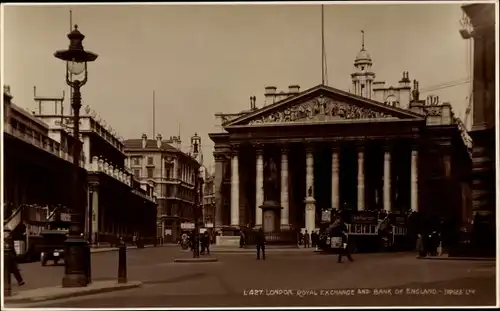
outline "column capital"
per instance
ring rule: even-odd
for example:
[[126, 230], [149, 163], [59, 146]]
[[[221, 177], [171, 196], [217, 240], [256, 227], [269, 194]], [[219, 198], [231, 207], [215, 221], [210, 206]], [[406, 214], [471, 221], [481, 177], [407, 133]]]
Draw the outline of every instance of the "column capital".
[[88, 188], [90, 192], [96, 192], [98, 191], [99, 183], [97, 182], [92, 182], [88, 183]]
[[218, 162], [222, 162], [226, 160], [227, 159], [227, 155], [225, 153], [219, 152], [215, 152], [213, 153], [215, 161]]
[[418, 151], [420, 144], [418, 141], [412, 141], [411, 144], [411, 150], [414, 151]]
[[315, 151], [316, 149], [316, 147], [314, 143], [306, 143], [305, 148], [306, 152], [311, 153]]
[[393, 147], [393, 143], [392, 140], [386, 139], [382, 141], [382, 146], [383, 150], [387, 152], [388, 151], [392, 151]]
[[258, 155], [262, 155], [264, 152], [265, 145], [262, 143], [253, 143], [252, 146], [255, 150], [257, 154]]
[[356, 141], [355, 144], [357, 150], [360, 151], [364, 151], [366, 143], [364, 142], [366, 141]]
[[282, 144], [278, 147], [280, 147], [280, 150], [281, 154], [288, 154], [288, 153], [290, 149], [289, 145], [287, 144]]
[[238, 144], [231, 144], [230, 147], [230, 155], [233, 156], [237, 156], [239, 152], [240, 145]]
[[338, 152], [341, 148], [341, 143], [339, 141], [335, 141], [331, 143], [331, 150], [334, 152]]

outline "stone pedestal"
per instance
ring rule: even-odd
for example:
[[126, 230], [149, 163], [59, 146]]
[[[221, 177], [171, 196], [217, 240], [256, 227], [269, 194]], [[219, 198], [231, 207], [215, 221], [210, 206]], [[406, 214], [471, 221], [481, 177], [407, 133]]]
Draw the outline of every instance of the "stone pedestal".
[[315, 204], [316, 200], [311, 196], [309, 196], [304, 200], [305, 206], [305, 227], [309, 234], [310, 233], [315, 229], [315, 215], [316, 217], [315, 208]]
[[278, 202], [274, 201], [264, 201], [263, 205], [259, 207], [262, 211], [263, 216], [262, 223], [263, 228], [264, 232], [272, 232], [277, 231], [280, 227], [280, 214], [282, 208]]

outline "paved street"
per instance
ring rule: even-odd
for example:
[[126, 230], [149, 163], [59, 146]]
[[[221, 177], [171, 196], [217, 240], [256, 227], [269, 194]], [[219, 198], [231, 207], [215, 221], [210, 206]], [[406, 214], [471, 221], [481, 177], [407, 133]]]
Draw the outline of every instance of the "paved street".
[[[165, 247], [128, 251], [128, 275], [130, 280], [140, 280], [145, 283], [141, 288], [105, 294], [40, 303], [29, 307], [176, 307], [311, 306], [320, 306], [443, 305], [495, 305], [495, 262], [440, 260], [417, 260], [413, 254], [402, 253], [392, 254], [356, 254], [354, 263], [337, 264], [333, 256], [300, 252], [292, 253], [270, 252], [266, 261], [257, 261], [252, 253], [217, 254], [218, 262], [190, 264], [173, 263], [173, 258], [191, 256], [175, 247]], [[37, 263], [22, 265], [27, 284], [26, 289], [60, 284], [64, 267], [41, 267]], [[93, 280], [101, 280], [116, 278], [118, 252], [93, 253]], [[363, 294], [357, 289], [369, 289], [370, 293]], [[274, 290], [283, 290], [277, 295], [273, 295]], [[373, 289], [388, 289], [378, 292]], [[332, 291], [336, 289], [344, 289], [344, 291]]]

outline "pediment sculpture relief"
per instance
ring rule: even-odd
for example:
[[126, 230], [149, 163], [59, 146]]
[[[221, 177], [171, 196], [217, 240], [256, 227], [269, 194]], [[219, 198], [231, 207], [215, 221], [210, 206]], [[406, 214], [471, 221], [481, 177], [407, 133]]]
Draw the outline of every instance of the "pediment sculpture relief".
[[310, 101], [289, 107], [282, 111], [277, 111], [261, 117], [255, 120], [250, 120], [249, 125], [267, 123], [282, 123], [306, 121], [326, 121], [338, 119], [358, 119], [381, 118], [391, 117], [391, 115], [366, 108], [360, 107], [353, 104], [348, 104], [343, 102], [335, 101], [321, 95], [321, 96]]

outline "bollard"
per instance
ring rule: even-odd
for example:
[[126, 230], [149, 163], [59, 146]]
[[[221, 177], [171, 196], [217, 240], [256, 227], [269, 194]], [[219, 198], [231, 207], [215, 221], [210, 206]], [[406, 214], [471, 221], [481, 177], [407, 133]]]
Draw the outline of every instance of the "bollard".
[[123, 243], [118, 246], [119, 250], [118, 251], [119, 255], [118, 272], [118, 283], [127, 283], [127, 274], [126, 253], [126, 245]]
[[12, 296], [11, 275], [12, 259], [13, 261], [9, 243], [4, 243], [4, 287], [4, 297], [8, 297]]
[[89, 285], [92, 281], [91, 270], [92, 272], [91, 263], [91, 249], [90, 245], [86, 248], [87, 250], [87, 282]]

